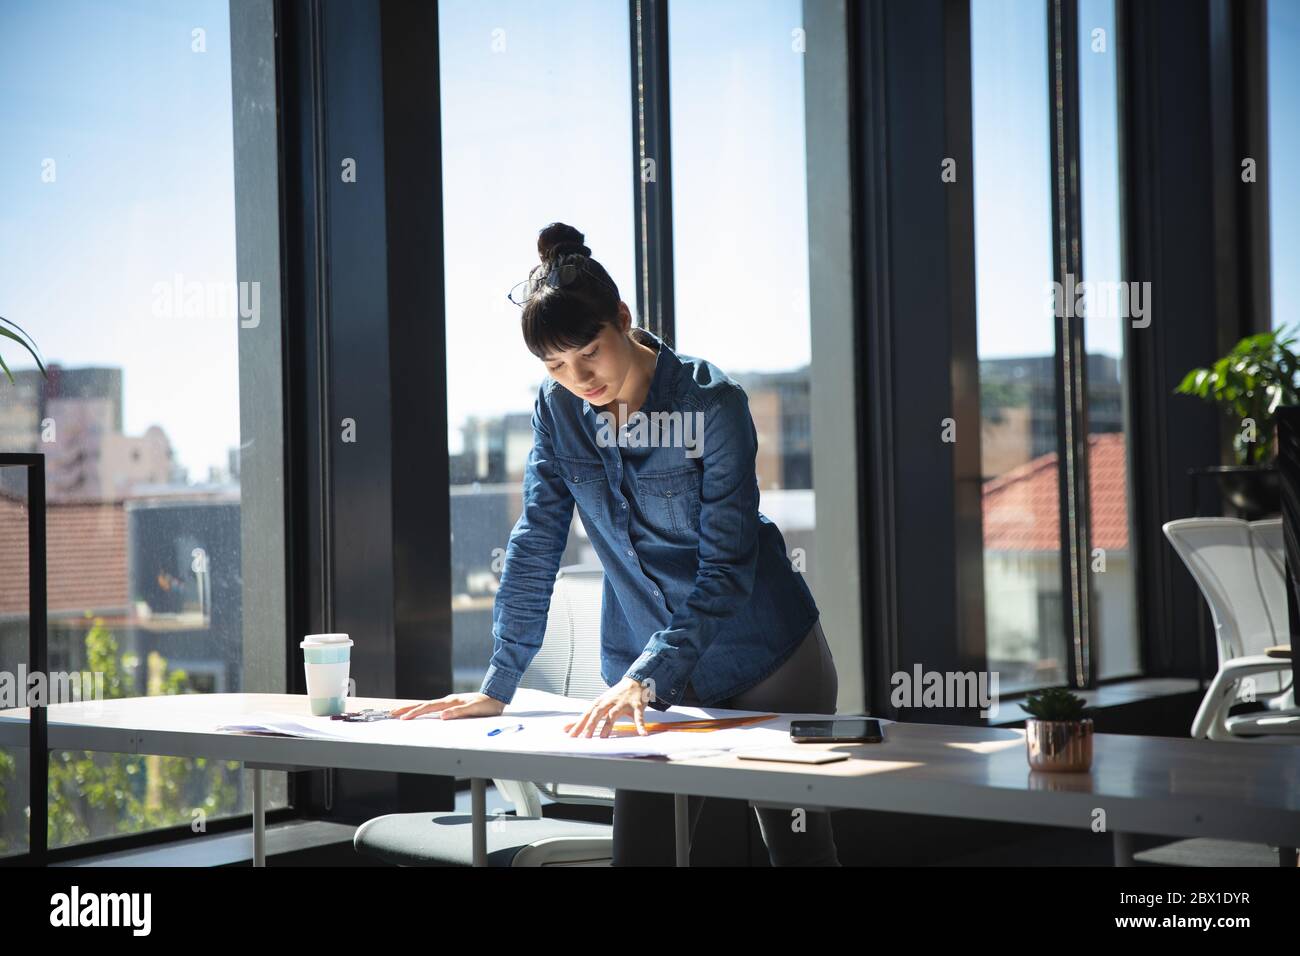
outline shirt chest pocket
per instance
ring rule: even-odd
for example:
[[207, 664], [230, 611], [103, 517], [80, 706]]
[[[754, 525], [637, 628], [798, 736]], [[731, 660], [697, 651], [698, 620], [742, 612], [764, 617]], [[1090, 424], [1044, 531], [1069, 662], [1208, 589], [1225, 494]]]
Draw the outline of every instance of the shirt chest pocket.
[[567, 457], [556, 455], [556, 465], [580, 510], [595, 520], [604, 518], [604, 505], [606, 477], [602, 461]]
[[663, 531], [682, 533], [693, 530], [698, 532], [701, 506], [700, 493], [701, 471], [696, 467], [689, 466], [668, 471], [642, 474], [637, 477], [637, 485], [641, 509], [648, 522]]

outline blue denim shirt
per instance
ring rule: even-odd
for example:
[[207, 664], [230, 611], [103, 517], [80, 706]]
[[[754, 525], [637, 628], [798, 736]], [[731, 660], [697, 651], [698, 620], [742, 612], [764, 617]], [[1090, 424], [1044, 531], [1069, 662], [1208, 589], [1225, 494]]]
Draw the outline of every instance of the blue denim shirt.
[[650, 331], [638, 329], [632, 333], [659, 353], [644, 406], [619, 430], [596, 408], [548, 377], [539, 389], [532, 420], [534, 439], [523, 483], [523, 511], [510, 535], [493, 613], [494, 649], [480, 692], [509, 704], [522, 675], [542, 643], [552, 591], [575, 505], [604, 571], [601, 623], [601, 675], [611, 687], [627, 675], [652, 687], [650, 705], [662, 710], [681, 701], [688, 682], [704, 705], [723, 701], [756, 685], [786, 662], [820, 615], [803, 577], [793, 569], [780, 529], [760, 511], [755, 465], [757, 436], [744, 389], [707, 360], [677, 354]]

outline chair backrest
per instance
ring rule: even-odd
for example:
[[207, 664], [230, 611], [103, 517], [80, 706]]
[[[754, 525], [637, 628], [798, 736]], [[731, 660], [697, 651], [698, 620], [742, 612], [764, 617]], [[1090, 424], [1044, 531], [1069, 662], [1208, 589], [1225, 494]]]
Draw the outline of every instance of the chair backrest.
[[[1267, 596], [1272, 596], [1274, 585], [1279, 588], [1278, 597], [1282, 600], [1281, 611], [1284, 618], [1286, 612], [1285, 601], [1285, 548], [1282, 519], [1278, 517], [1250, 522], [1251, 539], [1259, 565], [1261, 583], [1265, 583], [1264, 592]], [[1271, 578], [1276, 573], [1276, 582]]]
[[[558, 570], [549, 610], [547, 626], [541, 647], [523, 676], [519, 686], [591, 701], [609, 688], [600, 673], [600, 651], [601, 617], [604, 574], [601, 565], [571, 565]], [[560, 803], [611, 805], [615, 796], [610, 788], [556, 783], [495, 780], [495, 785], [524, 815], [536, 816], [541, 814], [539, 789]]]
[[1163, 531], [1190, 571], [1209, 607], [1214, 621], [1220, 666], [1229, 659], [1262, 653], [1267, 646], [1288, 642], [1280, 519], [1251, 523], [1233, 518], [1214, 517], [1181, 519], [1164, 524]]
[[603, 570], [599, 565], [573, 565], [559, 569], [552, 595], [543, 644], [523, 676], [519, 686], [582, 699], [594, 699], [609, 689], [600, 673], [600, 646]]
[[[1253, 521], [1250, 525], [1252, 545], [1263, 600], [1276, 637], [1272, 642], [1266, 641], [1264, 645], [1289, 643], [1289, 627], [1286, 594], [1287, 583], [1285, 563], [1286, 559], [1282, 517]], [[1282, 672], [1256, 676], [1256, 692], [1269, 693], [1281, 690], [1286, 680]], [[1255, 647], [1248, 638], [1246, 642], [1246, 654], [1260, 653], [1262, 649]]]

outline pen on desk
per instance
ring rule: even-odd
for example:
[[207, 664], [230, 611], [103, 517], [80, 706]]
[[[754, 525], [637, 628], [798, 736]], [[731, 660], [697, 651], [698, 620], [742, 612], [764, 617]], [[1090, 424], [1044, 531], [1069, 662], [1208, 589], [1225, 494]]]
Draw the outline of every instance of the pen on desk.
[[522, 731], [525, 727], [521, 724], [515, 724], [517, 725], [496, 728], [488, 732], [487, 736], [495, 736], [502, 733]]

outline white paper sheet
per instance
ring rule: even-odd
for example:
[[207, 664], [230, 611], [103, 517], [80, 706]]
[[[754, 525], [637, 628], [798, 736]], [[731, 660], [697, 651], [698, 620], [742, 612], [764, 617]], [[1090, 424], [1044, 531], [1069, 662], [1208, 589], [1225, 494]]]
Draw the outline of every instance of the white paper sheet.
[[[788, 746], [791, 721], [827, 718], [817, 714], [773, 714], [769, 719], [749, 725], [704, 731], [660, 730], [645, 736], [620, 731], [609, 737], [570, 737], [563, 728], [579, 718], [591, 702], [521, 688], [501, 716], [444, 720], [435, 713], [411, 720], [393, 719], [361, 723], [332, 720], [328, 717], [290, 716], [268, 712], [251, 714], [236, 723], [216, 727], [219, 731], [276, 733], [295, 737], [363, 741], [377, 743], [522, 752], [685, 759], [711, 753]], [[715, 708], [675, 707], [668, 711], [646, 710], [645, 723], [667, 724], [711, 718], [746, 718], [762, 713]], [[490, 736], [491, 729], [520, 726], [524, 729]], [[632, 727], [629, 718], [619, 718], [617, 724]]]

